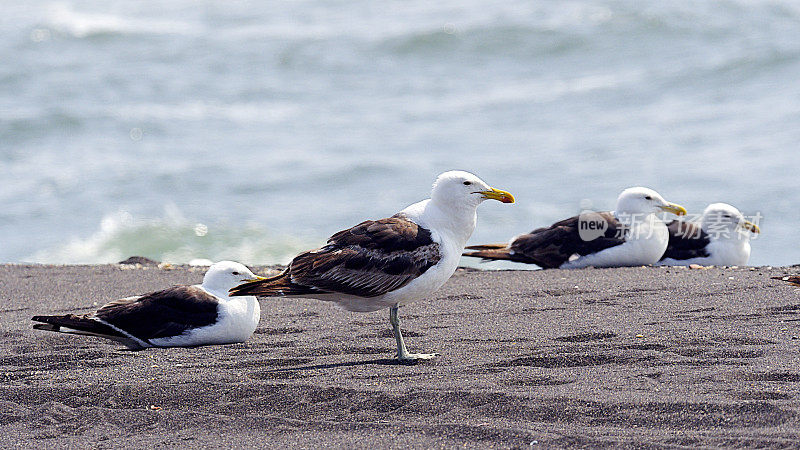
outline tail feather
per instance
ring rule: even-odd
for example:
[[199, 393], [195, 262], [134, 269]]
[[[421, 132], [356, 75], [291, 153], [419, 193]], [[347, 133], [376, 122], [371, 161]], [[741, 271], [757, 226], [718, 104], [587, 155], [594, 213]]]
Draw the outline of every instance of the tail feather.
[[504, 243], [500, 243], [498, 244], [485, 244], [468, 246], [464, 247], [467, 249], [474, 250], [485, 250], [504, 249], [509, 245]]
[[796, 286], [800, 286], [800, 275], [796, 275], [792, 276], [775, 276], [770, 278], [788, 282], [789, 283]]
[[[493, 248], [480, 250], [472, 252], [464, 252], [462, 256], [483, 258], [485, 260], [513, 260], [511, 255], [504, 245], [503, 248]], [[467, 247], [471, 249], [474, 247]]]
[[313, 291], [307, 287], [298, 285], [292, 282], [287, 271], [270, 278], [244, 283], [229, 290], [229, 296], [247, 296], [272, 297], [307, 294]]
[[113, 340], [124, 341], [128, 341], [131, 339], [115, 336], [111, 336], [87, 331], [72, 329], [71, 328], [54, 325], [50, 324], [40, 323], [32, 325], [34, 329], [46, 331], [56, 332], [64, 334], [71, 334], [89, 336], [100, 337]]
[[120, 332], [109, 326], [85, 316], [80, 316], [72, 314], [58, 316], [34, 316], [31, 320], [42, 323], [33, 325], [35, 329], [65, 333], [80, 334], [84, 334], [112, 338], [128, 338]]

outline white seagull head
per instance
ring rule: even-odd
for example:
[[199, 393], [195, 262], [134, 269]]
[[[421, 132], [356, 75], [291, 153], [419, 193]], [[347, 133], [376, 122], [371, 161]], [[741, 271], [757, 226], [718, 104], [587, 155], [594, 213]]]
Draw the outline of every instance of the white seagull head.
[[619, 196], [617, 200], [616, 209], [616, 214], [639, 215], [647, 215], [664, 211], [670, 212], [677, 215], [686, 215], [686, 209], [679, 205], [667, 201], [659, 194], [655, 191], [651, 189], [643, 187], [631, 187], [623, 191]]
[[449, 171], [439, 175], [433, 185], [431, 196], [431, 200], [441, 205], [470, 207], [475, 209], [482, 202], [487, 199], [491, 199], [500, 201], [504, 203], [512, 203], [515, 201], [513, 195], [508, 192], [490, 187], [488, 184], [475, 175], [464, 171]]
[[750, 232], [755, 234], [760, 233], [759, 227], [755, 224], [747, 220], [739, 210], [731, 205], [724, 203], [713, 203], [706, 207], [703, 213], [702, 220], [702, 228], [706, 233], [719, 239], [750, 239]]
[[219, 261], [210, 266], [204, 277], [202, 285], [204, 289], [211, 291], [227, 294], [229, 290], [245, 282], [252, 281], [263, 278], [256, 275], [249, 269], [241, 263], [230, 261]]

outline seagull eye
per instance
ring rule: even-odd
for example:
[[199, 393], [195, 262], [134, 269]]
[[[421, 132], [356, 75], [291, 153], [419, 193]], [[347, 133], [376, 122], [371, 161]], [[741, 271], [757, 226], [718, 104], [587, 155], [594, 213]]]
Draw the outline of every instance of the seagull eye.
[[232, 272], [233, 275], [239, 275], [241, 274], [237, 271]]
[[652, 200], [652, 197], [648, 195], [644, 197], [646, 198], [644, 199], [648, 200]]
[[472, 184], [473, 183], [469, 181], [465, 181], [462, 183], [466, 186], [468, 186]]

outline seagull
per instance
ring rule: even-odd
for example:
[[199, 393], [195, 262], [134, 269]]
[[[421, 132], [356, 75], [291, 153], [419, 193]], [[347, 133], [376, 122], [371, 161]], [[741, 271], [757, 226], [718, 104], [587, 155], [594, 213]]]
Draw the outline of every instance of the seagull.
[[476, 225], [478, 205], [488, 198], [511, 204], [515, 198], [508, 192], [492, 188], [475, 175], [462, 171], [449, 171], [438, 176], [432, 188], [431, 198], [411, 205], [391, 217], [377, 220], [368, 220], [332, 235], [323, 247], [301, 253], [293, 259], [285, 271], [271, 278], [246, 283], [231, 290], [231, 296], [246, 295], [264, 297], [298, 297], [332, 301], [349, 311], [367, 312], [390, 308], [389, 316], [397, 346], [397, 359], [403, 363], [434, 358], [437, 354], [409, 353], [400, 331], [399, 307], [428, 296], [441, 287], [455, 271], [464, 248]]
[[751, 252], [750, 233], [757, 234], [761, 231], [756, 224], [746, 220], [738, 209], [726, 203], [712, 203], [705, 209], [699, 223], [694, 223], [677, 220], [672, 221], [667, 225], [669, 232], [669, 243], [667, 249], [658, 264], [672, 266], [682, 265], [686, 266], [694, 264], [706, 266], [714, 265], [731, 266], [746, 265]]
[[470, 246], [466, 248], [475, 251], [464, 253], [464, 256], [479, 257], [488, 260], [507, 260], [538, 265], [543, 268], [555, 268], [570, 269], [588, 267], [612, 267], [645, 265], [656, 263], [667, 248], [668, 236], [666, 225], [655, 214], [664, 211], [684, 216], [687, 212], [682, 206], [668, 202], [654, 190], [643, 187], [633, 187], [624, 190], [618, 197], [614, 212], [585, 212], [580, 215], [557, 222], [549, 227], [538, 228], [529, 233], [516, 236], [508, 244], [491, 244]]
[[260, 308], [256, 297], [228, 297], [228, 290], [241, 283], [261, 279], [240, 263], [229, 261], [220, 261], [209, 267], [201, 285], [181, 285], [139, 296], [133, 296], [109, 302], [93, 313], [82, 315], [69, 314], [65, 315], [33, 316], [32, 320], [42, 323], [33, 325], [35, 329], [101, 337], [119, 342], [134, 350], [151, 347], [182, 347], [243, 342], [255, 331], [260, 318]]

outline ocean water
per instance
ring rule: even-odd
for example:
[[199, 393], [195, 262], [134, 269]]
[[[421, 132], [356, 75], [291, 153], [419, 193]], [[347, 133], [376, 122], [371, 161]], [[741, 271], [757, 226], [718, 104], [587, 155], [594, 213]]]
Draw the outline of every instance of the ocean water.
[[137, 254], [180, 264], [197, 258], [241, 260], [246, 263], [286, 263], [296, 252], [322, 244], [330, 234], [367, 218], [382, 218], [426, 196], [436, 174], [449, 169], [466, 169], [518, 197], [515, 205], [482, 204], [473, 243], [497, 242], [579, 212], [581, 207], [610, 208], [622, 188], [645, 184], [696, 213], [712, 202], [730, 202], [748, 215], [761, 214], [762, 234], [753, 242], [752, 265], [800, 264], [798, 176], [793, 167], [800, 143], [800, 3], [788, 0], [654, 1], [569, 0], [557, 2], [399, 1], [212, 2], [204, 1], [3, 1], [0, 35], [0, 262], [106, 263]]

